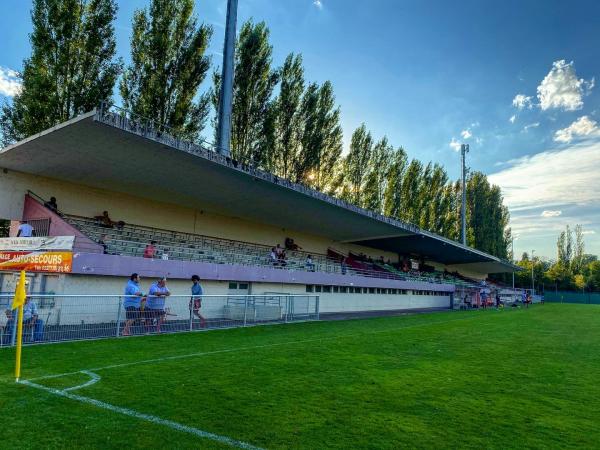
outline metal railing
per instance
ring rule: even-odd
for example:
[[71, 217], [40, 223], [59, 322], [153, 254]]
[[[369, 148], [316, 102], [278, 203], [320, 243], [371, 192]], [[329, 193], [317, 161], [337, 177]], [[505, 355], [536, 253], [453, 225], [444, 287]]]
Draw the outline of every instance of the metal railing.
[[[440, 284], [475, 285], [452, 277], [430, 274], [405, 273], [387, 266], [374, 269], [354, 267], [350, 264], [344, 265], [331, 259], [324, 255], [302, 251], [288, 251], [285, 264], [280, 261], [272, 261], [269, 257], [271, 247], [265, 245], [160, 229], [140, 225], [126, 224], [119, 228], [105, 228], [97, 225], [94, 219], [70, 215], [64, 216], [70, 223], [92, 239], [98, 240], [102, 237], [106, 238], [106, 251], [110, 254], [142, 257], [145, 247], [151, 241], [158, 241], [156, 258], [166, 253], [169, 259], [188, 261], [197, 261], [213, 263], [258, 266], [276, 268], [341, 274], [402, 281], [413, 281]], [[305, 262], [309, 253], [312, 257], [312, 265]]]
[[[23, 343], [55, 342], [149, 334], [183, 332], [264, 324], [319, 320], [319, 295], [203, 295], [192, 299], [190, 295], [172, 295], [157, 303], [155, 298], [136, 299], [122, 295], [63, 295], [29, 294], [27, 301], [35, 305], [36, 316], [24, 316]], [[15, 317], [17, 311], [9, 309], [14, 295], [0, 294], [0, 346], [14, 346], [16, 335]]]

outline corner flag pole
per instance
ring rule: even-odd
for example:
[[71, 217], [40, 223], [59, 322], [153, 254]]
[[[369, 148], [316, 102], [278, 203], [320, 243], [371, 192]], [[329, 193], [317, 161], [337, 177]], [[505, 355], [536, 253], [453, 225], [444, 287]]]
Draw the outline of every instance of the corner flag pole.
[[18, 317], [17, 336], [16, 359], [15, 374], [16, 382], [18, 382], [20, 377], [21, 371], [21, 366], [22, 336], [23, 314], [23, 305], [21, 305], [18, 310]]
[[18, 308], [17, 337], [16, 359], [15, 374], [16, 382], [18, 382], [20, 377], [21, 371], [22, 330], [23, 324], [23, 311], [26, 297], [25, 280], [25, 271], [21, 271], [19, 281], [16, 287], [15, 296], [13, 300], [12, 309]]

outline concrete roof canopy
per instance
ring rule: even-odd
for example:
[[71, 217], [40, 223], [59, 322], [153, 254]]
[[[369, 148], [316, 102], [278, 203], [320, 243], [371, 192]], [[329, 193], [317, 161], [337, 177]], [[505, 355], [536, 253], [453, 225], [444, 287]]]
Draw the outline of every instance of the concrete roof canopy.
[[[332, 239], [404, 254], [417, 254], [441, 263], [475, 268], [479, 271], [490, 273], [517, 270], [515, 266], [490, 255], [421, 229], [411, 224], [385, 217], [252, 167], [245, 166], [210, 150], [156, 131], [123, 115], [103, 110], [95, 110], [0, 150], [0, 167], [104, 189], [108, 186], [114, 191], [164, 202], [250, 220], [288, 229], [298, 230]], [[148, 177], [160, 167], [160, 178]], [[140, 170], [131, 171], [132, 163]]]

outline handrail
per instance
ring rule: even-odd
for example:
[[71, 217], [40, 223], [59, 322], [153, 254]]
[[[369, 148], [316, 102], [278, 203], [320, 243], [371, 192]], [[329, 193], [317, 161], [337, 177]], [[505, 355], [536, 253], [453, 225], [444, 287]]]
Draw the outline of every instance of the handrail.
[[[181, 234], [198, 238], [209, 239], [224, 243], [235, 243], [262, 249], [270, 252], [273, 245], [254, 243], [226, 238], [222, 238], [213, 236], [197, 234], [184, 231], [180, 231], [158, 228], [150, 226], [131, 223], [126, 223], [124, 227], [132, 227], [139, 228], [150, 231], [155, 231], [165, 233]], [[93, 218], [71, 214], [64, 214], [66, 219], [72, 218], [85, 220], [88, 224], [96, 224]], [[301, 250], [294, 250], [293, 252], [299, 253], [306, 257], [310, 254], [313, 258], [318, 257], [327, 258], [327, 255], [320, 253], [314, 253]], [[107, 235], [110, 228], [107, 228]]]

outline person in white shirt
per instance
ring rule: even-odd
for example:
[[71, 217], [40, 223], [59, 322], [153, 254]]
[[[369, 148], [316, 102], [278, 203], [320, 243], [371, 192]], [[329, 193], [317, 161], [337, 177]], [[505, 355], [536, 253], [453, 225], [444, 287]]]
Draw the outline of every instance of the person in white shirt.
[[278, 264], [278, 258], [275, 247], [273, 247], [270, 254], [270, 260], [273, 266], [277, 266]]
[[33, 235], [33, 228], [25, 219], [20, 225], [18, 229], [17, 237], [32, 237]]

